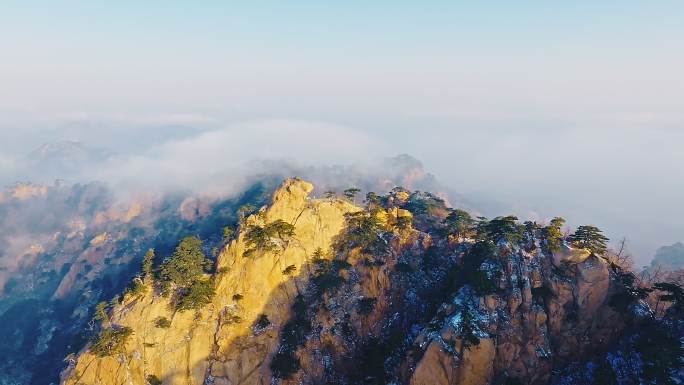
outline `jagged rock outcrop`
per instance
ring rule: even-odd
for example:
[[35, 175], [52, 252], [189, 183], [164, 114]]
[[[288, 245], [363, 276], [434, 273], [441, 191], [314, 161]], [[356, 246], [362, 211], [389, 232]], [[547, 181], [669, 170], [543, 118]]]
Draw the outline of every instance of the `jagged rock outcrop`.
[[[244, 225], [269, 223], [280, 219], [295, 226], [295, 235], [280, 249], [249, 257], [244, 255], [247, 248], [244, 231], [221, 252], [217, 259], [216, 294], [212, 304], [199, 311], [174, 312], [168, 300], [150, 290], [140, 297], [125, 299], [123, 305], [117, 306], [111, 317], [112, 324], [133, 328], [134, 333], [126, 348], [127, 354], [111, 357], [98, 357], [86, 350], [78, 358], [63, 374], [63, 384], [144, 384], [147, 376], [154, 375], [166, 384], [203, 384], [206, 378], [221, 384], [258, 383], [255, 379], [268, 377], [268, 366], [262, 365], [265, 356], [276, 342], [277, 327], [288, 315], [287, 308], [297, 290], [297, 282], [282, 272], [290, 265], [299, 273], [317, 249], [328, 250], [345, 223], [345, 214], [360, 210], [348, 202], [340, 200], [308, 200], [307, 196], [313, 188], [311, 184], [298, 180], [288, 180], [273, 195], [272, 205], [247, 218]], [[271, 324], [255, 332], [254, 322], [261, 313], [267, 317]], [[169, 328], [156, 328], [154, 321], [157, 317], [166, 317], [172, 322]]]
[[[152, 376], [167, 384], [341, 384], [480, 385], [549, 384], [561, 370], [609, 348], [649, 313], [628, 274], [601, 256], [566, 244], [560, 232], [529, 221], [522, 225], [510, 217], [476, 221], [469, 219], [467, 229], [448, 223], [464, 215], [448, 208], [443, 200], [431, 194], [394, 189], [386, 196], [369, 195], [363, 208], [344, 198], [309, 199], [312, 184], [291, 178], [273, 194], [271, 204], [243, 220], [237, 236], [218, 255], [214, 277], [216, 294], [210, 304], [197, 311], [174, 311], [170, 300], [150, 288], [143, 295], [125, 297], [111, 315], [112, 324], [129, 327], [134, 331], [122, 354], [101, 358], [85, 349], [63, 374], [63, 384], [145, 384]], [[249, 239], [250, 230], [281, 221], [294, 226], [294, 236], [276, 240], [268, 249], [258, 250]], [[160, 316], [171, 320], [168, 328], [155, 325]]]
[[[482, 265], [490, 276], [498, 276], [495, 293], [480, 296], [468, 286], [462, 287], [444, 308], [440, 328], [419, 337], [419, 341], [427, 346], [425, 355], [416, 364], [416, 369], [411, 384], [465, 384], [482, 385], [514, 379], [526, 384], [546, 384], [550, 380], [553, 369], [607, 344], [618, 335], [624, 326], [621, 316], [607, 304], [613, 289], [608, 261], [593, 255], [578, 263], [569, 263], [559, 268], [552, 263], [560, 258], [556, 255], [548, 257], [539, 251], [532, 253], [503, 247], [497, 250], [493, 258]], [[479, 341], [469, 349], [463, 349], [464, 335], [470, 335]], [[441, 380], [431, 377], [434, 370], [425, 368], [440, 368]]]

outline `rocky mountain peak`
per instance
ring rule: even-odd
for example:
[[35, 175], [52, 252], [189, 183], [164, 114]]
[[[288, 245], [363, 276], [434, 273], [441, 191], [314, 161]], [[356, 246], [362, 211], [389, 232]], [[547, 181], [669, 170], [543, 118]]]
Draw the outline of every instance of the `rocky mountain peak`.
[[[210, 274], [195, 273], [187, 283], [182, 269], [170, 271], [170, 266], [188, 266], [186, 260], [201, 253], [198, 240], [186, 239], [157, 268], [159, 273], [145, 273], [123, 297], [100, 314], [99, 333], [62, 374], [62, 384], [322, 384], [470, 384], [585, 384], [574, 380], [562, 371], [609, 350], [637, 326], [654, 320], [653, 312], [644, 301], [649, 291], [635, 284], [635, 276], [605, 255], [600, 230], [590, 226], [570, 237], [560, 233], [561, 218], [547, 225], [532, 222], [518, 223], [514, 216], [472, 219], [467, 212], [450, 208], [438, 195], [395, 188], [386, 195], [367, 194], [364, 206], [355, 205], [355, 189], [346, 190], [343, 197], [331, 193], [321, 200], [308, 197], [315, 186], [299, 179], [287, 179], [271, 196], [270, 204], [260, 208], [243, 209], [238, 230], [224, 242]], [[659, 378], [647, 373], [644, 378]]]

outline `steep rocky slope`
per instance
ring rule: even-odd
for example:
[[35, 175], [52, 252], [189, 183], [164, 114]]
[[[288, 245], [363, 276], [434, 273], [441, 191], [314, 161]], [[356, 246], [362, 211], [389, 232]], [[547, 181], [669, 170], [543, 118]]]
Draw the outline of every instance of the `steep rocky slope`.
[[262, 204], [281, 180], [270, 184], [265, 179], [238, 196], [220, 199], [205, 199], [179, 194], [136, 200], [117, 199], [112, 188], [100, 183], [80, 184], [57, 183], [50, 186], [22, 183], [6, 188], [0, 195], [0, 326], [0, 352], [5, 358], [0, 361], [0, 385], [16, 385], [57, 383], [64, 356], [83, 347], [90, 332], [89, 321], [97, 301], [108, 300], [125, 288], [139, 269], [139, 260], [147, 248], [153, 247], [162, 255], [173, 248], [180, 237], [195, 233], [202, 237], [208, 254], [213, 246], [222, 243], [222, 227], [236, 224], [236, 209], [245, 203]]
[[[290, 180], [274, 193], [272, 205], [261, 213], [247, 218], [245, 225], [272, 222], [279, 219], [293, 224], [296, 229], [294, 237], [278, 250], [265, 253], [257, 258], [244, 257], [247, 248], [243, 232], [222, 251], [217, 260], [216, 295], [211, 305], [198, 312], [174, 312], [168, 300], [151, 291], [142, 296], [126, 299], [112, 314], [111, 323], [132, 327], [136, 334], [127, 347], [131, 356], [98, 358], [86, 352], [79, 357], [77, 362], [66, 374], [64, 383], [89, 383], [118, 384], [130, 381], [143, 384], [147, 375], [153, 375], [170, 384], [202, 384], [208, 376], [218, 381], [224, 378], [229, 383], [240, 383], [264, 376], [259, 371], [265, 356], [275, 341], [276, 327], [266, 327], [257, 335], [253, 336], [252, 325], [259, 315], [265, 314], [273, 325], [279, 324], [289, 313], [282, 311], [296, 294], [296, 284], [282, 271], [291, 265], [294, 271], [300, 271], [317, 249], [329, 249], [333, 238], [343, 227], [346, 213], [358, 210], [355, 206], [341, 200], [306, 200], [313, 186], [305, 182]], [[166, 317], [171, 320], [170, 328], [156, 328], [152, 320], [158, 317]]]
[[[162, 296], [159, 284], [148, 284], [144, 293], [126, 296], [109, 314], [111, 328], [130, 328], [132, 335], [121, 350], [109, 355], [95, 354], [86, 348], [62, 374], [64, 384], [255, 384], [529, 384], [572, 383], [563, 371], [611, 350], [632, 330], [648, 322], [656, 322], [632, 276], [600, 253], [570, 246], [557, 222], [545, 226], [531, 222], [517, 223], [514, 217], [472, 220], [465, 212], [449, 208], [435, 195], [396, 188], [384, 197], [369, 193], [363, 206], [353, 204], [353, 190], [344, 198], [308, 199], [313, 185], [297, 179], [287, 180], [273, 195], [271, 204], [243, 221], [235, 238], [219, 253], [212, 279], [215, 294], [209, 304], [199, 309], [178, 311], [171, 299]], [[292, 225], [292, 236], [269, 240], [275, 246], [255, 251], [249, 232], [276, 223]], [[161, 328], [156, 321], [163, 317], [171, 323]], [[674, 371], [678, 357], [665, 369]], [[642, 383], [653, 383], [647, 375]]]
[[96, 304], [100, 301], [108, 301], [123, 291], [139, 271], [141, 258], [148, 248], [155, 248], [159, 261], [171, 253], [179, 240], [188, 235], [198, 236], [202, 241], [205, 254], [214, 261], [224, 242], [224, 227], [235, 228], [238, 221], [238, 209], [244, 205], [262, 206], [283, 179], [282, 174], [272, 175], [274, 169], [287, 168], [283, 173], [289, 175], [307, 175], [315, 180], [318, 189], [309, 196], [321, 196], [329, 189], [342, 189], [352, 185], [371, 190], [384, 191], [398, 184], [434, 191], [445, 191], [418, 161], [406, 155], [384, 160], [371, 170], [361, 165], [312, 168], [289, 168], [279, 163], [277, 168], [270, 164], [257, 166], [261, 171], [244, 179], [214, 177], [210, 184], [196, 186], [204, 192], [171, 190], [133, 191], [98, 182], [75, 184], [57, 180], [53, 185], [17, 183], [0, 192], [0, 326], [0, 353], [6, 358], [0, 362], [0, 385], [39, 385], [58, 382], [63, 357], [69, 353], [79, 351], [97, 329], [90, 321]]

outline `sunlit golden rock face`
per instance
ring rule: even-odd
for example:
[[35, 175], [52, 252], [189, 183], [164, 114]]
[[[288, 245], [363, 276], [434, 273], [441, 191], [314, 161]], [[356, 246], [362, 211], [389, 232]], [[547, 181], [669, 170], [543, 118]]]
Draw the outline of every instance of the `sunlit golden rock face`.
[[[342, 200], [308, 200], [308, 194], [314, 189], [310, 183], [290, 178], [273, 195], [271, 205], [261, 209], [259, 213], [246, 218], [237, 237], [224, 247], [217, 259], [216, 295], [212, 303], [199, 311], [173, 312], [168, 300], [148, 289], [145, 294], [135, 298], [129, 296], [115, 310], [112, 316], [112, 324], [131, 327], [134, 332], [123, 355], [101, 358], [90, 353], [86, 348], [62, 375], [62, 384], [145, 384], [147, 376], [154, 375], [166, 384], [203, 384], [208, 377], [218, 384], [255, 384], [270, 376], [268, 365], [262, 365], [265, 358], [275, 347], [279, 327], [289, 315], [289, 304], [303, 282], [290, 276], [300, 274], [317, 249], [321, 249], [327, 255], [335, 236], [340, 233], [345, 223], [345, 214], [360, 209], [350, 203]], [[263, 225], [280, 219], [295, 226], [295, 235], [281, 249], [246, 256], [245, 227], [252, 225]], [[262, 313], [268, 317], [270, 325], [257, 333], [252, 328], [255, 321]], [[169, 328], [156, 328], [154, 320], [159, 317], [165, 317], [172, 321]], [[289, 276], [282, 271], [289, 267], [294, 273]]]
[[47, 192], [47, 186], [41, 185], [37, 185], [29, 183], [18, 183], [12, 187], [8, 189], [8, 195], [15, 199], [22, 200], [28, 199], [34, 197], [45, 195]]
[[563, 242], [558, 249], [552, 253], [553, 257], [553, 263], [557, 266], [562, 266], [563, 262], [576, 263], [580, 263], [585, 261], [591, 254], [589, 250], [579, 248], [575, 248], [570, 246]]
[[[607, 304], [616, 287], [613, 273], [606, 259], [563, 244], [557, 252], [545, 254], [536, 239], [531, 247], [508, 241], [455, 240], [440, 226], [449, 211], [430, 195], [393, 193], [384, 206], [378, 202], [364, 211], [346, 199], [309, 199], [314, 186], [298, 179], [288, 179], [273, 193], [270, 204], [242, 220], [237, 234], [217, 256], [214, 278], [216, 294], [211, 303], [198, 311], [173, 311], [170, 301], [152, 289], [148, 279], [146, 292], [135, 297], [129, 294], [113, 311], [111, 324], [130, 327], [134, 332], [123, 354], [103, 358], [92, 355], [86, 347], [62, 374], [62, 384], [144, 385], [149, 378], [157, 378], [165, 384], [248, 384], [386, 383], [431, 385], [504, 383], [508, 377], [533, 385], [548, 384], [556, 364], [573, 361], [615, 339], [625, 327], [625, 319]], [[293, 225], [294, 235], [278, 241], [273, 249], [256, 251], [247, 239], [249, 230], [279, 221]], [[306, 330], [294, 345], [286, 346], [297, 367], [286, 375], [277, 375], [276, 357], [282, 353], [286, 327], [301, 315], [299, 330]], [[484, 259], [464, 275], [471, 251], [488, 244]], [[333, 289], [324, 291], [315, 282], [332, 270]], [[155, 320], [161, 317], [171, 320], [168, 328], [156, 327]], [[106, 250], [106, 236], [97, 244], [99, 250]], [[364, 227], [370, 232], [354, 239]], [[485, 279], [489, 288], [476, 287]], [[319, 265], [328, 266], [326, 272], [317, 271]], [[391, 351], [382, 350], [390, 343], [394, 344]], [[314, 262], [314, 257], [334, 261]], [[300, 308], [292, 305], [302, 300]]]

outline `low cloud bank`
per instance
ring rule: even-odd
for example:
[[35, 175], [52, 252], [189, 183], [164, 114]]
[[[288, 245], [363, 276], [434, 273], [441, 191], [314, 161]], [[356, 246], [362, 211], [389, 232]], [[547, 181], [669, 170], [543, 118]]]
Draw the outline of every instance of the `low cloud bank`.
[[[26, 151], [24, 156], [15, 156], [5, 152], [0, 155], [0, 182], [7, 184], [20, 180], [51, 184], [55, 178], [63, 178], [68, 182], [101, 181], [112, 187], [119, 199], [128, 200], [133, 195], [180, 191], [209, 196], [224, 196], [239, 192], [258, 175], [295, 176], [311, 179], [324, 188], [343, 188], [355, 183], [369, 188], [382, 185], [381, 179], [410, 186], [413, 172], [421, 167], [411, 167], [382, 160], [402, 153], [414, 155], [448, 187], [422, 184], [424, 189], [449, 191], [452, 203], [465, 205], [489, 216], [513, 213], [524, 219], [544, 220], [556, 215], [565, 216], [571, 226], [590, 223], [605, 229], [612, 239], [629, 238], [639, 263], [646, 264], [658, 247], [681, 240], [684, 235], [684, 205], [678, 204], [678, 196], [684, 193], [684, 184], [676, 175], [684, 159], [679, 148], [684, 141], [684, 132], [669, 128], [597, 128], [592, 124], [552, 129], [534, 128], [504, 129], [481, 127], [474, 120], [470, 129], [441, 128], [437, 125], [419, 130], [358, 130], [348, 126], [320, 121], [286, 119], [249, 120], [219, 128], [215, 120], [195, 128], [170, 121], [163, 127], [147, 121], [111, 124], [75, 123], [41, 136], [33, 132], [31, 138], [44, 138], [49, 145], [42, 151]], [[47, 139], [63, 139], [57, 143]]]

